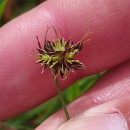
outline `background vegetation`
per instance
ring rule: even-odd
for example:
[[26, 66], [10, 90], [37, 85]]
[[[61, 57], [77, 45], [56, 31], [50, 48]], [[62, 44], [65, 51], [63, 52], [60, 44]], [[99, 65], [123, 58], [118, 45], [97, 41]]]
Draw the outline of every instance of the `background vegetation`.
[[[52, 99], [31, 110], [21, 114], [15, 117], [9, 119], [5, 121], [0, 123], [0, 130], [11, 130], [10, 126], [11, 127], [12, 127], [16, 130], [32, 130], [36, 127], [48, 117], [55, 112], [61, 108], [61, 103], [58, 96], [57, 96]], [[4, 25], [4, 24], [12, 19], [17, 16], [36, 6], [45, 0], [0, 0], [0, 26]], [[100, 74], [93, 75], [88, 77], [85, 77], [77, 81], [67, 89], [64, 91], [64, 95], [66, 103], [68, 103], [72, 101], [82, 94], [85, 91], [104, 73], [100, 73]]]

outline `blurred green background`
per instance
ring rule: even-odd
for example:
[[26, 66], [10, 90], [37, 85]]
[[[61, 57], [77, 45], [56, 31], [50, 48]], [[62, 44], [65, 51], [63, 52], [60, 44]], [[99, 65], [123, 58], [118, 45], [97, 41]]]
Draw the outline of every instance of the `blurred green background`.
[[[57, 96], [52, 99], [46, 102], [35, 108], [15, 117], [9, 119], [1, 123], [0, 124], [0, 130], [11, 130], [11, 127], [15, 129], [16, 130], [32, 130], [36, 127], [47, 118], [52, 114], [61, 108], [61, 103], [58, 96]], [[4, 25], [6, 23], [17, 16], [31, 9], [44, 1], [45, 0], [0, 0], [0, 26]], [[85, 77], [77, 81], [63, 92], [66, 103], [68, 103], [72, 101], [82, 94], [84, 92], [90, 87], [91, 87], [94, 82], [104, 73], [102, 71], [101, 73], [89, 76], [90, 77]]]

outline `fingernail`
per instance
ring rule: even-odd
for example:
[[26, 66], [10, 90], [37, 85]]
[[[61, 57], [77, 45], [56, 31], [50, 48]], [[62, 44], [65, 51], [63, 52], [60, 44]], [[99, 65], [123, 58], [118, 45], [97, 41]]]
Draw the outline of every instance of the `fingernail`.
[[61, 126], [58, 130], [128, 130], [125, 120], [117, 113], [113, 114], [104, 114], [93, 116], [95, 115], [90, 115], [74, 118], [76, 119], [72, 119], [66, 123]]

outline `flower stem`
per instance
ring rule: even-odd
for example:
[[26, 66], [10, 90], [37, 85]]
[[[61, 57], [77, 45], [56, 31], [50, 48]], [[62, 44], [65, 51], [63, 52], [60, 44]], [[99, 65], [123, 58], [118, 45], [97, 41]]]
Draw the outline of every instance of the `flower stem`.
[[67, 110], [64, 98], [61, 91], [60, 86], [57, 79], [55, 78], [54, 77], [54, 81], [59, 94], [60, 99], [63, 107], [66, 118], [66, 120], [69, 120], [70, 119], [69, 114]]

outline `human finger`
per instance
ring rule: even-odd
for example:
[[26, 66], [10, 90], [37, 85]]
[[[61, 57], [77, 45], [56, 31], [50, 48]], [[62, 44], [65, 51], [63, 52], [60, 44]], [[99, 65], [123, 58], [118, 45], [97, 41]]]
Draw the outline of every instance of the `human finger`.
[[[97, 2], [96, 0], [94, 1], [89, 0], [89, 1], [84, 0], [80, 1], [68, 0], [64, 1], [60, 0], [51, 0], [42, 4], [34, 9], [15, 19], [10, 22], [1, 28], [0, 29], [0, 34], [1, 38], [0, 41], [1, 45], [0, 50], [0, 55], [1, 59], [0, 70], [0, 107], [0, 119], [6, 119], [12, 116], [29, 109], [47, 100], [56, 94], [56, 90], [52, 81], [50, 71], [46, 71], [43, 75], [40, 74], [41, 70], [41, 67], [35, 64], [35, 58], [28, 56], [32, 53], [32, 49], [35, 49], [37, 47], [37, 43], [35, 37], [38, 36], [41, 42], [44, 41], [44, 37], [46, 30], [47, 25], [52, 25], [56, 27], [60, 34], [62, 36], [66, 38], [72, 37], [74, 42], [80, 40], [83, 35], [88, 29], [94, 33], [88, 37], [92, 38], [88, 44], [84, 45], [83, 51], [76, 57], [87, 66], [84, 71], [78, 71], [74, 74], [69, 74], [67, 79], [64, 81], [59, 81], [63, 89], [79, 78], [83, 76], [89, 75], [114, 66], [129, 59], [130, 53], [129, 49], [130, 43], [130, 39], [129, 35], [130, 31], [130, 26], [129, 4], [130, 4], [129, 0], [124, 2], [120, 0], [112, 2], [102, 0]], [[55, 33], [51, 32], [48, 35], [48, 37], [53, 37]]]
[[[70, 115], [72, 119], [79, 116], [82, 113], [87, 111], [87, 110], [104, 103], [116, 101], [113, 100], [119, 100], [120, 105], [120, 109], [122, 106], [122, 109], [128, 108], [129, 110], [129, 104], [127, 107], [128, 101], [127, 103], [122, 101], [124, 100], [119, 98], [124, 97], [129, 97], [130, 91], [130, 69], [130, 61], [126, 63], [112, 69], [94, 84], [87, 92], [77, 99], [68, 105], [68, 110]], [[35, 129], [38, 130], [44, 129], [49, 130], [57, 130], [60, 126], [66, 122], [65, 116], [63, 110], [61, 110], [51, 116], [38, 127]], [[108, 110], [114, 109], [110, 107], [109, 106]], [[129, 101], [129, 100], [130, 99], [126, 100]], [[96, 127], [98, 126], [96, 125], [95, 125]], [[104, 117], [106, 118], [105, 115]], [[126, 104], [126, 108], [125, 106]], [[105, 110], [105, 107], [104, 108]]]

